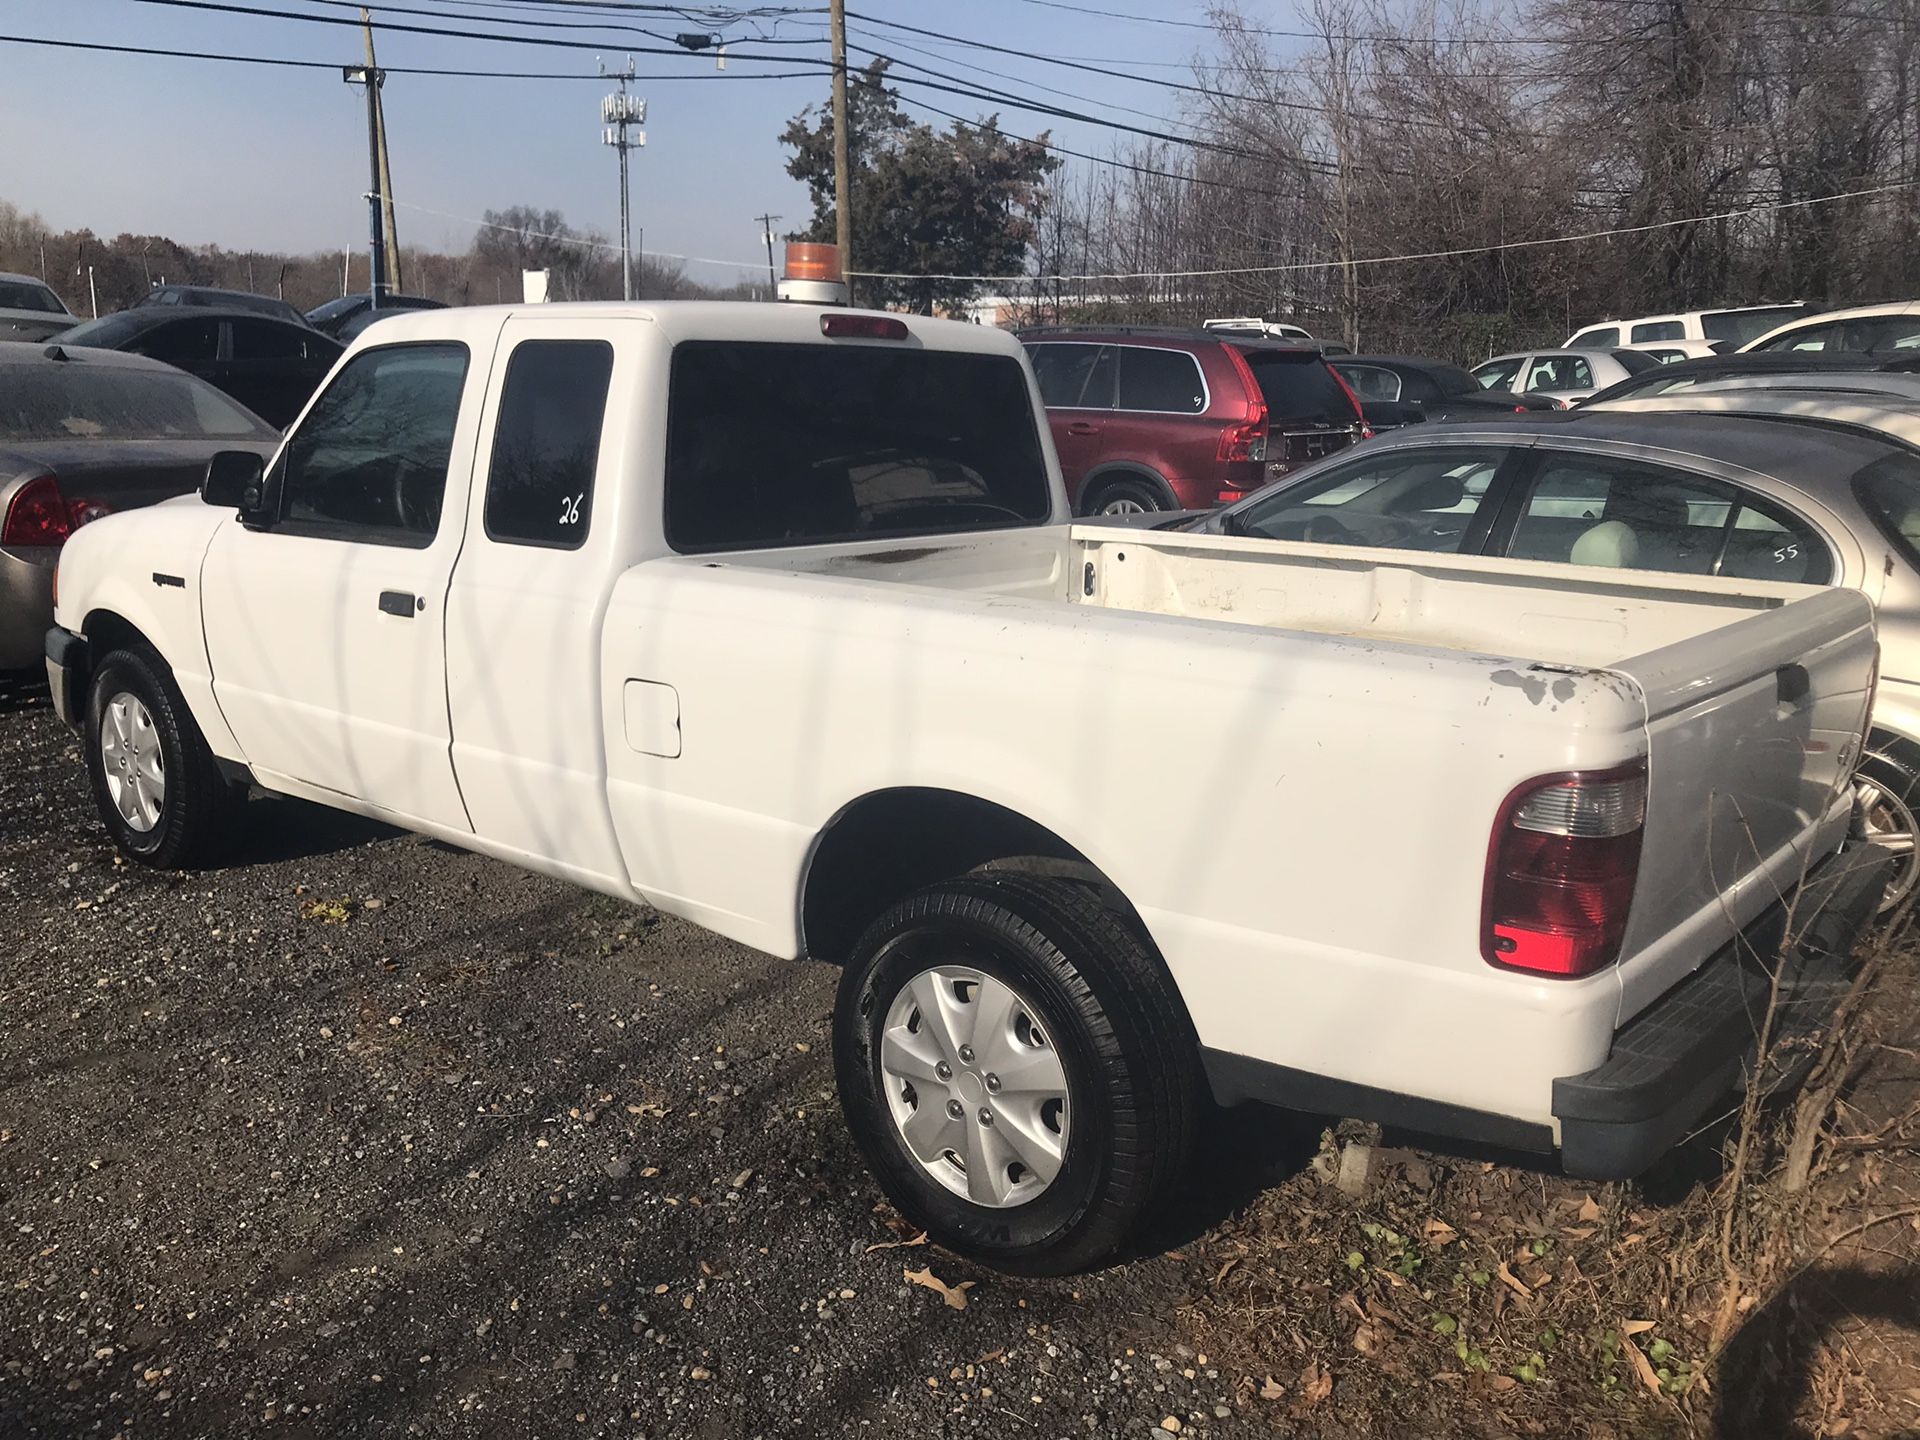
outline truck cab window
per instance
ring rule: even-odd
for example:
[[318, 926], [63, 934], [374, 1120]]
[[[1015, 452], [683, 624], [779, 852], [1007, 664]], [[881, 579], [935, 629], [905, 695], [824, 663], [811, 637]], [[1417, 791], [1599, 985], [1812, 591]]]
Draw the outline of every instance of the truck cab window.
[[1043, 524], [1051, 517], [1052, 498], [1024, 369], [1011, 356], [886, 345], [687, 341], [674, 347], [670, 383], [666, 470], [666, 539], [679, 552], [770, 547]]
[[364, 352], [341, 370], [290, 439], [281, 458], [281, 529], [345, 540], [426, 547], [438, 529], [453, 438], [468, 361], [467, 347], [456, 342], [383, 347]]
[[536, 340], [519, 343], [512, 352], [503, 385], [487, 483], [485, 522], [486, 534], [495, 541], [570, 549], [583, 545], [589, 530], [594, 479], [613, 362], [613, 347], [599, 340]]

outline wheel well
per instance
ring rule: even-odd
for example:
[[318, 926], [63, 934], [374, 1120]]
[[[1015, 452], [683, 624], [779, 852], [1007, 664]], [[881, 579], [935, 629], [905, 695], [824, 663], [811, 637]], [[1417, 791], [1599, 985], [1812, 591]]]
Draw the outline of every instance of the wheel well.
[[1889, 756], [1920, 774], [1920, 743], [1885, 729], [1875, 727], [1870, 729], [1866, 742], [1866, 754], [1877, 754]]
[[1118, 465], [1096, 471], [1083, 479], [1080, 489], [1080, 508], [1083, 513], [1091, 513], [1102, 491], [1118, 481], [1130, 480], [1143, 484], [1157, 493], [1166, 508], [1180, 509], [1180, 503], [1169, 482], [1155, 472], [1144, 467], [1128, 465]]
[[93, 663], [97, 665], [99, 657], [113, 650], [137, 646], [150, 650], [155, 649], [150, 640], [133, 624], [115, 612], [97, 609], [86, 617], [82, 629], [88, 641]]
[[1144, 935], [1144, 924], [1111, 881], [1080, 852], [1045, 827], [1002, 806], [954, 791], [912, 787], [874, 792], [853, 803], [835, 817], [816, 844], [803, 883], [800, 909], [803, 950], [812, 957], [842, 962], [865, 927], [893, 901], [933, 883], [986, 867], [1018, 870], [1084, 882], [1100, 890], [1106, 904]]

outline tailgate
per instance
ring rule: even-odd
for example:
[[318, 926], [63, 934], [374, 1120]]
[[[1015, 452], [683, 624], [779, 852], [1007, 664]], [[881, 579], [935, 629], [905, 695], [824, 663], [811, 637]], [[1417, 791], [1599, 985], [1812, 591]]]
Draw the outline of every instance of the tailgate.
[[1850, 806], [1848, 779], [1860, 748], [1876, 651], [1871, 604], [1857, 590], [1828, 589], [1613, 666], [1639, 684], [1648, 712], [1649, 798], [1640, 872], [1622, 951], [1622, 1019], [1630, 1017], [1705, 961], [1748, 922], [1785, 895], [1844, 838]]

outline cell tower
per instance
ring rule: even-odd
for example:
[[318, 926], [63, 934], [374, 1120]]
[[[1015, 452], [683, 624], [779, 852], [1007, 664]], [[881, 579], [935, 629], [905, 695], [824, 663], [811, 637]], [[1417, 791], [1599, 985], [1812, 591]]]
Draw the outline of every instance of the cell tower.
[[[629, 187], [629, 151], [645, 146], [646, 136], [643, 126], [646, 119], [647, 102], [644, 98], [628, 94], [626, 86], [635, 78], [634, 61], [630, 55], [624, 69], [613, 76], [619, 84], [619, 91], [602, 98], [603, 144], [617, 148], [619, 163], [619, 221], [622, 262], [623, 299], [636, 299], [632, 264]], [[601, 69], [603, 76], [607, 73], [603, 62]]]

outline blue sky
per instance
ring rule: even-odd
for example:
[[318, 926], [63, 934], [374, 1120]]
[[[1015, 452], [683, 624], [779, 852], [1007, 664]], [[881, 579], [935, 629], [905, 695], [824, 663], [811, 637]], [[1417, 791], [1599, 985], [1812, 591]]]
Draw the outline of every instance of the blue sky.
[[[362, 93], [333, 74], [0, 44], [10, 82], [0, 89], [1, 196], [61, 227], [168, 234], [181, 242], [306, 251], [365, 246], [366, 150]], [[393, 76], [385, 93], [396, 197], [403, 242], [462, 250], [474, 231], [462, 218], [519, 202], [563, 211], [571, 222], [614, 232], [618, 208], [614, 153], [599, 143], [600, 85], [589, 81], [519, 81]], [[826, 78], [736, 81], [730, 77], [781, 67], [731, 60], [726, 79], [648, 81], [635, 88], [649, 99], [648, 147], [635, 157], [635, 214], [647, 250], [751, 262], [764, 255], [754, 217], [767, 209], [796, 225], [809, 213], [804, 188], [786, 176], [778, 134], [792, 114], [827, 95]], [[15, 34], [354, 63], [361, 57], [357, 29], [179, 9], [127, 0], [7, 0], [2, 30]], [[1207, 32], [1097, 18], [1025, 0], [853, 0], [853, 9], [1038, 55], [1086, 57], [1177, 80]], [[896, 55], [968, 81], [1029, 93], [1076, 110], [1088, 104], [1037, 90], [1042, 84], [1160, 116], [1178, 116], [1180, 95], [1160, 88], [952, 46], [852, 21], [849, 42], [893, 49]], [[489, 43], [378, 31], [381, 64], [595, 73], [596, 52]], [[1114, 136], [1098, 128], [1001, 109], [1004, 127], [1026, 135], [1049, 127], [1060, 144], [1103, 154]], [[1149, 0], [1085, 0], [1100, 7], [1202, 21], [1204, 9]], [[640, 73], [713, 74], [711, 57], [637, 56]], [[495, 0], [400, 0], [413, 7], [507, 15]], [[825, 35], [825, 14], [788, 19], [768, 33], [791, 38]], [[624, 60], [615, 30], [551, 32], [608, 45], [610, 67]], [[244, 0], [240, 2], [316, 14], [353, 15], [306, 0]], [[928, 93], [928, 101], [971, 117], [993, 108], [984, 102]], [[1297, 12], [1278, 2], [1248, 5], [1249, 16], [1284, 26]], [[752, 46], [737, 47], [825, 57], [825, 45]], [[694, 264], [694, 277], [727, 284], [739, 271]], [[693, 27], [666, 17], [634, 16], [634, 23], [671, 32]], [[479, 29], [482, 22], [437, 21], [393, 13], [391, 21]], [[1131, 123], [1152, 124], [1136, 113], [1103, 111]]]

